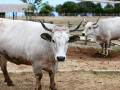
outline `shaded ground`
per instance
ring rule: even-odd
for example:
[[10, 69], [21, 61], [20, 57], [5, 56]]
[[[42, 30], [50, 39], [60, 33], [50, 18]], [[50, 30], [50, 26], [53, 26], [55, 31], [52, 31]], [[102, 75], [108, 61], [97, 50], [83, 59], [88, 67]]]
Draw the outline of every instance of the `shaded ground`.
[[67, 55], [69, 59], [78, 60], [78, 59], [87, 60], [102, 61], [120, 61], [120, 51], [117, 51], [109, 50], [109, 55], [107, 56], [102, 55], [101, 53], [101, 49], [90, 48], [86, 48], [74, 47], [70, 47], [68, 50]]

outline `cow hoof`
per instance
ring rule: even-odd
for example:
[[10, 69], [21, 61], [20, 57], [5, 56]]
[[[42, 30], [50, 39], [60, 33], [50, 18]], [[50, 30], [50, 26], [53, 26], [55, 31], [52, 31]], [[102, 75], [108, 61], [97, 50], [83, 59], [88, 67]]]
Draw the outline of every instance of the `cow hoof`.
[[58, 90], [56, 89], [50, 89], [53, 90]]
[[100, 53], [103, 55], [105, 55], [105, 53]]
[[10, 83], [7, 83], [8, 86], [14, 86], [13, 82], [8, 82]]
[[108, 55], [109, 54], [105, 54], [106, 58]]
[[52, 90], [58, 90], [56, 88], [54, 89], [50, 87], [48, 88]]
[[50, 86], [49, 89], [53, 90], [58, 90], [55, 88], [56, 89], [52, 89]]
[[40, 87], [36, 87], [35, 90], [42, 90], [42, 86], [38, 86]]
[[7, 80], [4, 80], [4, 82], [7, 82]]

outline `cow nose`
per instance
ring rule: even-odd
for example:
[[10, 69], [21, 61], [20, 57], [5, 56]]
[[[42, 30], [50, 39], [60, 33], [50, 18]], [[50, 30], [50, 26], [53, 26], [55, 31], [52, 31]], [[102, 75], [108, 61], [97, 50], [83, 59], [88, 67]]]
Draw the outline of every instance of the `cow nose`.
[[85, 36], [85, 33], [82, 33], [82, 36]]
[[65, 61], [65, 57], [61, 56], [59, 56], [58, 55], [57, 60], [63, 62], [61, 61]]

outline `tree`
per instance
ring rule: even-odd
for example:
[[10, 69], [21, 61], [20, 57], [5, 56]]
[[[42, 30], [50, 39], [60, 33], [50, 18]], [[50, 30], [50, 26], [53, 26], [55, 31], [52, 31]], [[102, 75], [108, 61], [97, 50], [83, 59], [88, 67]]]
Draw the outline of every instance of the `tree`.
[[77, 12], [80, 13], [84, 13], [86, 16], [86, 13], [92, 13], [94, 8], [95, 8], [95, 4], [93, 2], [89, 1], [83, 1], [78, 3], [77, 4]]
[[112, 5], [108, 3], [105, 7], [106, 8], [113, 8], [113, 6]]
[[61, 5], [57, 5], [55, 9], [56, 9], [56, 12], [61, 13], [62, 13], [62, 5], [60, 4]]
[[114, 13], [120, 13], [120, 3], [116, 3], [114, 6], [114, 7], [113, 11], [114, 9]]
[[23, 3], [27, 3], [31, 5], [27, 7], [29, 8], [24, 8], [25, 12], [30, 11], [28, 10], [32, 10], [34, 13], [39, 11], [41, 6], [42, 6], [42, 0], [19, 0], [23, 2]]
[[97, 4], [94, 9], [93, 12], [94, 13], [103, 13], [103, 9], [101, 5], [101, 3], [97, 3]]
[[120, 3], [116, 3], [114, 6], [115, 8], [120, 7]]
[[47, 1], [43, 6], [40, 11], [40, 13], [48, 13], [46, 14], [51, 13], [54, 9], [54, 7], [49, 5], [49, 3]]
[[112, 5], [108, 3], [105, 7], [104, 9], [104, 13], [113, 13], [114, 9], [113, 11], [113, 6]]
[[62, 12], [67, 13], [75, 13], [77, 9], [77, 7], [76, 3], [75, 3], [71, 1], [69, 1], [65, 2], [62, 6], [62, 10], [61, 8]]

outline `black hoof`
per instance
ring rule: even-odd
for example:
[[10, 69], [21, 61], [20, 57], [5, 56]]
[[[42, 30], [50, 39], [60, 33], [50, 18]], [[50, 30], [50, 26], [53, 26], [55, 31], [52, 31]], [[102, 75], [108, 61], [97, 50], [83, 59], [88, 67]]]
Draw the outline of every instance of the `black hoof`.
[[54, 90], [58, 90], [56, 89], [52, 89], [50, 86], [49, 89]]
[[4, 80], [4, 82], [7, 82], [7, 80]]
[[50, 89], [53, 90], [58, 90], [56, 89]]
[[42, 86], [38, 86], [40, 87], [36, 87], [35, 90], [42, 90]]

